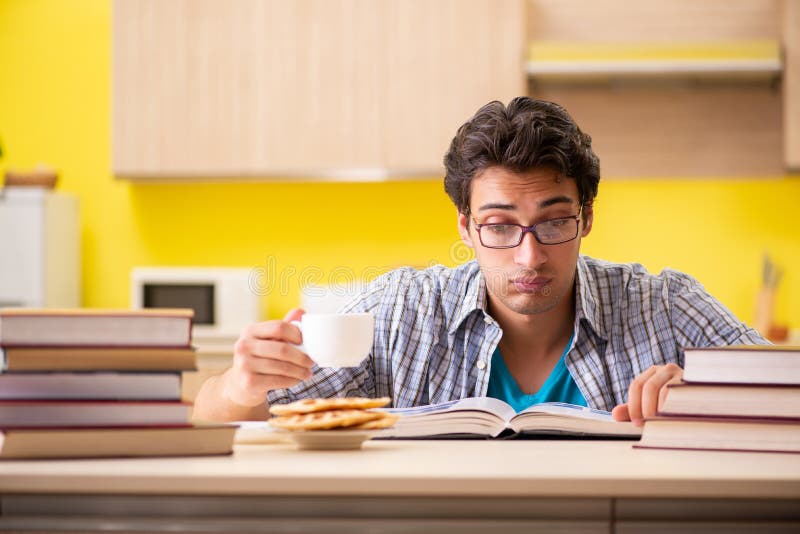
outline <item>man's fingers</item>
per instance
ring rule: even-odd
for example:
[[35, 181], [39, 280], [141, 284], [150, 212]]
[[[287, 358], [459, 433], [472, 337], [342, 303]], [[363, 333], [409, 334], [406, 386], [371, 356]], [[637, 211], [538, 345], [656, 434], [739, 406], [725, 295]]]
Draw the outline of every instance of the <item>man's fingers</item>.
[[648, 378], [642, 389], [641, 408], [642, 418], [654, 417], [658, 410], [660, 396], [665, 385], [673, 379], [674, 375], [674, 370], [667, 366], [660, 368]]
[[675, 364], [670, 363], [662, 366], [652, 366], [633, 380], [629, 388], [628, 405], [628, 413], [632, 421], [639, 426], [643, 423], [644, 419], [654, 417], [667, 392], [666, 384], [680, 382], [684, 371]]
[[615, 421], [630, 421], [630, 417], [628, 411], [628, 406], [626, 402], [622, 404], [618, 405], [613, 408], [611, 414]]
[[283, 320], [286, 322], [299, 321], [306, 312], [301, 308], [293, 308], [286, 314]]
[[302, 341], [302, 336], [298, 327], [289, 322], [273, 320], [248, 325], [241, 334], [240, 340], [249, 338], [264, 339], [283, 341], [299, 345]]
[[642, 423], [643, 416], [641, 411], [642, 403], [642, 390], [644, 385], [651, 376], [656, 373], [657, 367], [650, 367], [634, 379], [630, 384], [628, 398], [628, 413], [631, 421], [639, 427]]
[[256, 339], [245, 342], [241, 352], [260, 358], [272, 359], [284, 361], [303, 367], [310, 368], [314, 365], [314, 361], [306, 354], [293, 345], [278, 341]]
[[311, 377], [313, 361], [306, 355], [294, 347], [285, 343], [257, 340], [259, 341], [251, 341], [250, 345], [246, 350], [236, 353], [234, 357], [234, 367], [244, 374], [277, 375], [292, 377], [298, 380], [305, 380]]
[[301, 381], [309, 379], [312, 375], [312, 371], [306, 367], [296, 365], [285, 361], [261, 358], [249, 358], [242, 364], [242, 369], [248, 372], [248, 374], [261, 375], [281, 376], [295, 379], [297, 381]]

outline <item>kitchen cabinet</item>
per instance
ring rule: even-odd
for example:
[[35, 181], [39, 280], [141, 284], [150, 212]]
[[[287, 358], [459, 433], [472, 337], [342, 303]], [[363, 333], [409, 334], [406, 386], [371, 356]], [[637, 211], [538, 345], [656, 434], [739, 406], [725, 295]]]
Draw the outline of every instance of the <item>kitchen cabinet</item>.
[[792, 132], [789, 111], [798, 91], [791, 91], [789, 32], [787, 12], [798, 3], [775, 0], [688, 0], [628, 2], [624, 0], [528, 0], [527, 11], [529, 92], [532, 96], [560, 102], [592, 137], [604, 178], [679, 177], [748, 177], [781, 175], [791, 163]]
[[495, 99], [506, 101], [526, 91], [523, 63], [525, 36], [524, 4], [522, 0], [282, 0], [239, 0], [230, 4], [209, 0], [115, 0], [113, 18], [113, 166], [115, 175], [134, 178], [173, 177], [259, 177], [375, 179], [390, 176], [438, 175], [443, 171], [441, 160], [458, 126], [470, 117], [480, 105]]
[[784, 152], [786, 164], [789, 171], [800, 172], [800, 3], [793, 1], [786, 1], [783, 20], [785, 69], [783, 87], [784, 103]]

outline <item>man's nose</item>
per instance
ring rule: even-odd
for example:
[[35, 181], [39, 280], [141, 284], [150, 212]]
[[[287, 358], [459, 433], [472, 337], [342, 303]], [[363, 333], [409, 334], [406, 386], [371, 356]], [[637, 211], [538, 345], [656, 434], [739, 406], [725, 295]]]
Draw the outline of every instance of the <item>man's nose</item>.
[[546, 246], [538, 242], [532, 232], [528, 231], [523, 236], [522, 242], [515, 250], [515, 263], [522, 266], [532, 268], [539, 266], [547, 261]]

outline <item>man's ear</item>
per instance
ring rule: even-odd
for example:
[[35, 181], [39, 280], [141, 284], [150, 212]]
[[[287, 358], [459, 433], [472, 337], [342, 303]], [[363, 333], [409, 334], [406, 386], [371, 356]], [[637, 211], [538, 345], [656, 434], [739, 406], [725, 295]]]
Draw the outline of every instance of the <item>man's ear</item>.
[[470, 236], [468, 225], [470, 224], [470, 220], [468, 216], [462, 213], [458, 212], [458, 227], [459, 233], [463, 242], [470, 248], [474, 248], [474, 245]]
[[581, 233], [581, 237], [586, 237], [590, 232], [592, 228], [593, 222], [593, 205], [586, 205], [583, 209], [583, 214], [582, 218], [584, 223]]

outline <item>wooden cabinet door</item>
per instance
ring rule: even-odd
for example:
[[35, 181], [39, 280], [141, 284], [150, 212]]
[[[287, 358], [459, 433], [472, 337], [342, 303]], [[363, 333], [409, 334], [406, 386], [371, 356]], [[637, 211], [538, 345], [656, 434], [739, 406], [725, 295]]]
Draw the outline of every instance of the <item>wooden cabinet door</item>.
[[387, 83], [385, 97], [386, 104], [385, 163], [391, 169], [421, 171], [442, 168], [442, 158], [458, 128], [483, 105], [493, 100], [508, 102], [511, 98], [525, 94], [527, 90], [524, 69], [525, 20], [524, 4], [515, 0], [442, 0], [433, 2], [424, 0], [389, 1], [389, 25], [386, 37]]
[[522, 62], [524, 17], [522, 0], [474, 0], [425, 2], [421, 0], [238, 0], [229, 4], [211, 0], [116, 0], [114, 4], [113, 161], [115, 174], [129, 176], [307, 176], [370, 173], [439, 172], [443, 153], [456, 129], [479, 105], [496, 98], [505, 100], [524, 91]]

